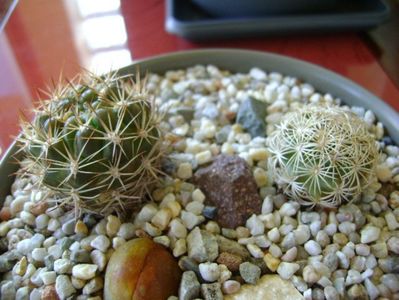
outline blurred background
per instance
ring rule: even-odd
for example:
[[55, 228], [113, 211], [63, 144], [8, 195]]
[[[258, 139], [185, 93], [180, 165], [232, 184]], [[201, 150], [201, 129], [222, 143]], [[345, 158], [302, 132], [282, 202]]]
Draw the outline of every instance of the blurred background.
[[264, 0], [145, 0], [0, 0], [0, 148], [6, 149], [18, 133], [18, 117], [21, 111], [28, 115], [35, 102], [49, 86], [58, 81], [59, 77], [73, 78], [83, 68], [98, 73], [103, 73], [129, 64], [136, 60], [180, 50], [214, 47], [239, 48], [273, 52], [305, 60], [325, 67], [348, 77], [383, 99], [399, 111], [399, 0], [354, 0], [350, 1], [328, 0], [323, 1], [301, 0], [268, 1]]

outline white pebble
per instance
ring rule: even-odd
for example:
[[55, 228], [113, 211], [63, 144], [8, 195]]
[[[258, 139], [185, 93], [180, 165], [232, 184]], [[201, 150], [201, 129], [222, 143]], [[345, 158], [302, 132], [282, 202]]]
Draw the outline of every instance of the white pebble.
[[85, 280], [89, 280], [95, 277], [96, 272], [98, 268], [98, 266], [94, 264], [77, 264], [79, 265], [75, 265], [72, 269], [72, 275], [77, 278], [80, 279]]
[[220, 276], [220, 270], [217, 263], [212, 263], [206, 262], [208, 263], [203, 263], [199, 264], [199, 270], [201, 275], [203, 279], [209, 282], [213, 282], [217, 280]]
[[399, 228], [399, 223], [396, 219], [395, 215], [391, 212], [387, 212], [385, 215], [385, 219], [388, 227], [390, 231], [393, 231]]
[[30, 300], [41, 300], [42, 298], [42, 289], [35, 288], [30, 292], [29, 299]]
[[296, 202], [286, 202], [281, 206], [279, 211], [281, 216], [292, 216], [296, 214], [299, 208], [299, 204]]
[[104, 235], [99, 235], [91, 241], [90, 246], [103, 252], [107, 252], [105, 251], [110, 247], [111, 243], [109, 239]]
[[183, 210], [181, 213], [181, 217], [182, 221], [186, 228], [190, 230], [194, 228], [197, 225], [201, 223], [204, 219], [204, 217], [202, 216], [198, 216], [190, 212]]
[[173, 255], [174, 257], [178, 257], [186, 253], [187, 251], [187, 247], [186, 240], [182, 238], [176, 241], [173, 250]]
[[312, 289], [308, 288], [310, 289], [307, 289], [307, 290], [303, 292], [303, 296], [305, 300], [312, 300]]
[[73, 265], [73, 263], [68, 259], [62, 258], [54, 261], [54, 271], [58, 274], [62, 274], [71, 273]]
[[250, 231], [252, 236], [263, 234], [264, 232], [265, 227], [263, 222], [254, 214], [247, 220], [246, 225], [246, 226]]
[[248, 243], [247, 248], [251, 255], [255, 258], [263, 258], [264, 254], [263, 252], [257, 245], [253, 244], [249, 244]]
[[47, 227], [50, 219], [48, 215], [46, 214], [42, 214], [38, 216], [37, 216], [35, 220], [35, 224], [36, 228], [41, 229], [43, 229]]
[[288, 250], [287, 251], [281, 258], [282, 261], [290, 262], [294, 261], [297, 255], [297, 247], [293, 247]]
[[305, 247], [306, 252], [313, 256], [319, 255], [321, 252], [321, 248], [319, 244], [313, 240], [310, 240], [304, 244], [304, 249]]
[[277, 273], [282, 277], [280, 278], [286, 279], [286, 280], [291, 278], [298, 269], [299, 271], [300, 266], [299, 265], [295, 263], [282, 262], [278, 265], [280, 266], [277, 269]]
[[121, 224], [121, 222], [119, 218], [113, 215], [110, 215], [107, 217], [106, 232], [109, 237], [114, 237], [118, 232], [120, 228]]
[[155, 214], [151, 220], [151, 223], [157, 227], [161, 230], [165, 230], [168, 225], [172, 217], [172, 216], [171, 212], [169, 208], [162, 208]]
[[367, 244], [372, 242], [378, 240], [380, 233], [380, 228], [370, 225], [368, 225], [362, 229], [361, 232], [361, 243]]
[[371, 300], [373, 300], [377, 298], [380, 294], [379, 290], [378, 289], [371, 280], [367, 278], [364, 282], [365, 288], [366, 286], [367, 293]]
[[40, 275], [39, 275], [44, 284], [44, 285], [48, 285], [53, 284], [56, 280], [56, 272], [54, 271], [48, 271], [46, 272], [41, 272]]
[[225, 294], [233, 294], [239, 291], [241, 286], [241, 285], [238, 281], [232, 280], [228, 280], [224, 282], [223, 281], [222, 290]]
[[53, 256], [54, 259], [56, 259], [60, 258], [62, 254], [62, 250], [60, 245], [59, 244], [55, 244], [55, 245], [50, 246], [47, 251], [48, 251], [49, 254]]
[[356, 231], [356, 225], [353, 223], [347, 221], [340, 223], [338, 226], [339, 231], [342, 233], [346, 235], [350, 235], [349, 234]]
[[337, 224], [331, 223], [329, 224], [324, 227], [324, 231], [330, 236], [333, 236], [337, 231]]
[[384, 163], [385, 164], [381, 164], [376, 167], [376, 174], [379, 180], [379, 181], [384, 182], [388, 182], [392, 177], [392, 173], [390, 168]]
[[179, 165], [177, 172], [177, 176], [182, 179], [188, 179], [192, 177], [193, 173], [192, 171], [192, 167], [191, 163], [185, 162]]
[[324, 293], [326, 300], [339, 300], [340, 298], [340, 297], [337, 290], [332, 286], [326, 286], [324, 289]]
[[274, 228], [268, 231], [267, 236], [268, 237], [270, 241], [275, 243], [279, 241], [280, 237], [280, 230], [279, 232], [278, 228], [274, 227]]
[[207, 164], [205, 163], [211, 162], [212, 158], [212, 154], [211, 151], [207, 150], [196, 154], [195, 156], [196, 162], [197, 160], [198, 165]]
[[273, 257], [278, 258], [282, 256], [282, 252], [281, 248], [277, 245], [276, 244], [272, 244], [269, 248], [269, 252]]
[[263, 199], [262, 208], [262, 215], [266, 215], [273, 212], [273, 200], [271, 196], [266, 196], [264, 200]]
[[197, 201], [203, 203], [205, 200], [205, 196], [201, 190], [199, 189], [195, 189], [192, 193], [192, 199], [193, 201]]
[[177, 238], [185, 238], [187, 235], [187, 230], [186, 228], [179, 219], [174, 219], [170, 222], [169, 226], [170, 228], [169, 233], [173, 236]]
[[260, 80], [266, 80], [267, 76], [265, 72], [262, 70], [258, 68], [255, 67], [250, 69], [249, 75], [256, 80], [262, 81]]
[[29, 212], [23, 211], [21, 211], [20, 216], [21, 220], [25, 223], [31, 226], [34, 226], [35, 224], [35, 216]]
[[357, 270], [350, 269], [347, 274], [346, 280], [345, 281], [345, 285], [347, 286], [355, 284], [361, 283], [362, 281], [363, 280], [361, 275], [360, 272], [356, 271]]
[[396, 254], [399, 254], [399, 238], [397, 237], [392, 237], [388, 240], [387, 244], [388, 250]]
[[59, 228], [61, 227], [61, 225], [59, 221], [57, 220], [59, 219], [51, 218], [48, 223], [47, 228], [49, 231], [54, 232]]
[[190, 202], [186, 205], [185, 210], [192, 213], [196, 215], [200, 215], [202, 213], [204, 206], [204, 204], [198, 201], [193, 201], [191, 202]]
[[44, 248], [34, 248], [32, 252], [32, 258], [37, 261], [39, 262], [43, 262], [45, 257], [46, 255], [47, 257], [47, 250]]
[[93, 263], [97, 265], [99, 271], [101, 272], [104, 270], [107, 263], [107, 258], [105, 254], [99, 250], [93, 250], [90, 254], [91, 259]]
[[135, 235], [134, 231], [135, 227], [134, 224], [130, 223], [122, 223], [117, 234], [120, 237], [126, 240], [128, 240], [132, 239]]
[[297, 229], [296, 229], [293, 231], [296, 243], [296, 244], [301, 245], [308, 241], [310, 237], [310, 231], [308, 226], [306, 225], [298, 225]]

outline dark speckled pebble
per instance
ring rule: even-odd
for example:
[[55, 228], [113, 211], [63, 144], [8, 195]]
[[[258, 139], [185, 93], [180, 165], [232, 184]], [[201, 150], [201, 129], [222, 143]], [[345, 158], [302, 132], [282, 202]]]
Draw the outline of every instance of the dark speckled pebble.
[[217, 214], [217, 208], [213, 206], [205, 206], [202, 213], [205, 217], [212, 220], [215, 219], [215, 218]]

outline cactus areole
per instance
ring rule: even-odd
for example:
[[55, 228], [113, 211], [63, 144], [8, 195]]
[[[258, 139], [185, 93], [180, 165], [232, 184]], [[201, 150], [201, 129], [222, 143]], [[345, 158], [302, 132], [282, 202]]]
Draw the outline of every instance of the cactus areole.
[[104, 77], [98, 77], [91, 74], [82, 76], [74, 83], [69, 82], [66, 86], [56, 88], [48, 100], [41, 101], [33, 122], [21, 121], [22, 132], [19, 142], [29, 162], [23, 171], [38, 176], [40, 183], [55, 191], [61, 205], [74, 205], [77, 211], [85, 210], [104, 215], [114, 212], [121, 213], [139, 204], [148, 186], [156, 181], [161, 153], [161, 132], [159, 128], [160, 116], [154, 105], [153, 99], [148, 95], [138, 75], [135, 83], [131, 77], [119, 77], [114, 73]]
[[338, 107], [315, 107], [309, 106], [298, 111], [287, 115], [268, 140], [271, 156], [269, 164], [278, 185], [292, 198], [306, 205], [312, 205], [319, 204], [323, 206], [335, 207], [343, 201], [348, 201], [356, 198], [375, 178], [375, 167], [378, 157], [378, 151], [375, 139], [368, 129], [367, 124], [353, 113]]

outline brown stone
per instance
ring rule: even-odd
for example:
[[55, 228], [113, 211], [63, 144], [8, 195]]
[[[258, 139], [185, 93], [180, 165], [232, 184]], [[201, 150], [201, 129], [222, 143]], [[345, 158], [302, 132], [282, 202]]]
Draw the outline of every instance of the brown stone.
[[7, 221], [11, 218], [11, 214], [10, 209], [9, 207], [3, 207], [0, 211], [0, 221]]
[[41, 214], [45, 213], [48, 207], [48, 203], [44, 201], [41, 201], [39, 202], [30, 208], [30, 211], [33, 215], [37, 216]]
[[231, 272], [235, 272], [239, 270], [239, 266], [243, 261], [241, 257], [227, 252], [222, 252], [217, 259], [217, 262], [220, 264], [224, 264]]
[[55, 286], [56, 285], [48, 285], [42, 290], [41, 300], [59, 300], [59, 298], [56, 291]]
[[227, 228], [235, 228], [241, 225], [245, 224], [246, 220], [253, 214], [260, 214], [262, 203], [255, 180], [249, 167], [245, 160], [237, 156], [220, 155], [216, 157], [211, 165], [201, 168], [194, 173], [194, 183], [197, 184], [206, 196], [206, 204], [217, 207], [218, 210], [216, 219], [221, 226]]
[[389, 182], [384, 182], [386, 183], [382, 183], [382, 185], [379, 191], [377, 192], [388, 198], [389, 198], [390, 194], [394, 191], [396, 190], [396, 186], [393, 184]]

